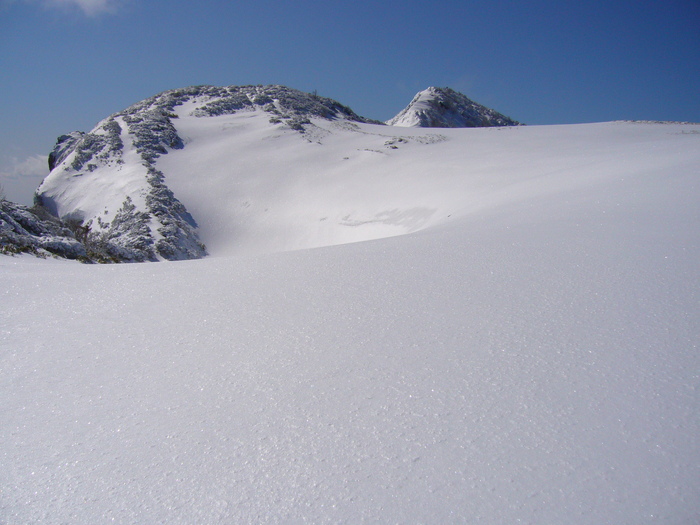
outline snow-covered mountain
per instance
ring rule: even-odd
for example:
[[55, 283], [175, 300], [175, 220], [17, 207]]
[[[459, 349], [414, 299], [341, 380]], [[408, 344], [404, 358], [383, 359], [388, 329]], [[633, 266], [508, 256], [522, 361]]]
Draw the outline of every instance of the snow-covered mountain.
[[464, 95], [449, 88], [430, 87], [425, 90], [417, 93], [408, 106], [393, 118], [386, 122], [389, 125], [407, 127], [425, 127], [448, 128], [476, 127], [511, 126], [521, 125], [520, 123], [493, 110], [471, 100]]
[[[168, 187], [165, 173], [160, 169], [159, 158], [171, 151], [184, 149], [186, 142], [180, 135], [180, 120], [203, 120], [242, 113], [264, 121], [266, 127], [277, 130], [291, 130], [312, 135], [305, 127], [312, 126], [310, 119], [337, 120], [363, 123], [372, 121], [358, 116], [348, 108], [332, 100], [281, 86], [235, 86], [220, 88], [209, 86], [198, 86], [164, 92], [136, 104], [103, 120], [89, 133], [75, 132], [60, 137], [49, 157], [50, 173], [37, 191], [37, 202], [62, 219], [78, 222], [89, 229], [92, 245], [101, 247], [107, 257], [119, 260], [191, 259], [203, 256], [207, 251], [199, 238], [196, 220]], [[238, 161], [230, 155], [216, 160], [230, 166]], [[196, 167], [188, 175], [197, 180], [201, 175]], [[236, 145], [231, 143], [229, 151], [236, 151]]]
[[[49, 159], [51, 172], [37, 191], [37, 202], [60, 218], [88, 229], [88, 252], [98, 259], [135, 261], [200, 258], [224, 234], [244, 252], [251, 240], [260, 246], [253, 250], [288, 249], [361, 240], [371, 236], [383, 236], [415, 230], [435, 219], [435, 211], [423, 197], [408, 209], [392, 203], [392, 194], [367, 196], [361, 186], [370, 175], [386, 179], [408, 159], [428, 165], [431, 145], [448, 140], [445, 135], [390, 128], [360, 116], [336, 101], [281, 86], [201, 86], [164, 92], [106, 118], [89, 133], [76, 132], [60, 137]], [[420, 94], [396, 120], [397, 126], [409, 126], [413, 118], [421, 126], [497, 126], [515, 123], [451, 90], [431, 88]], [[287, 204], [277, 199], [310, 170], [317, 172], [318, 181], [308, 181], [297, 211], [287, 216]], [[261, 185], [260, 172], [279, 171], [279, 183], [268, 192], [250, 194], [249, 187]], [[307, 211], [324, 202], [333, 211], [342, 203], [346, 211], [340, 216], [312, 217]], [[325, 180], [332, 176], [335, 184], [341, 184], [348, 189], [328, 200]], [[221, 194], [230, 196], [221, 207], [214, 196]], [[374, 208], [369, 204], [373, 199], [383, 201]], [[258, 214], [258, 207], [264, 205], [265, 215]], [[399, 187], [391, 191], [406, 192]]]
[[[231, 88], [191, 88], [146, 100], [140, 110], [122, 112], [90, 133], [65, 136], [52, 158], [55, 166], [40, 195], [64, 217], [87, 220], [108, 247], [165, 259], [169, 241], [186, 256], [179, 239], [206, 244], [210, 258], [155, 264], [94, 265], [25, 256], [0, 256], [0, 522], [11, 524], [65, 523], [472, 523], [697, 524], [700, 511], [698, 382], [700, 326], [700, 124], [638, 122], [452, 129], [387, 126], [364, 121], [329, 102], [320, 102], [313, 117], [274, 96], [262, 106]], [[60, 225], [37, 226], [28, 209], [3, 207], [12, 235], [60, 235]]]

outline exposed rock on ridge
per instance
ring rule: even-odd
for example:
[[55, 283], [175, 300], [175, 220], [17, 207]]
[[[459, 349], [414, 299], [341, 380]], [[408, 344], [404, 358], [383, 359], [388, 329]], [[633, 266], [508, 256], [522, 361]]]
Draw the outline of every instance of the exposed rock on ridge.
[[61, 221], [47, 213], [40, 208], [34, 209], [0, 199], [0, 254], [9, 254], [28, 253], [39, 256], [48, 255], [71, 259], [85, 259], [87, 255], [85, 248], [75, 237], [74, 233]]
[[[49, 166], [52, 172], [38, 189], [36, 201], [56, 216], [83, 223], [91, 242], [102, 247], [110, 259], [128, 261], [153, 261], [159, 258], [172, 260], [198, 258], [206, 254], [205, 247], [197, 238], [196, 224], [182, 204], [164, 184], [162, 174], [153, 165], [154, 161], [169, 149], [183, 148], [183, 143], [165, 111], [158, 107], [138, 112], [133, 106], [123, 112], [110, 116], [89, 133], [76, 132], [60, 137], [49, 157]], [[124, 132], [128, 135], [141, 159], [143, 173], [140, 192], [146, 209], [133, 213], [134, 204], [126, 194], [122, 206], [108, 222], [101, 217], [87, 217], [79, 207], [69, 207], [60, 201], [64, 186], [71, 183], [71, 179], [91, 174], [101, 167], [115, 167], [124, 164]], [[113, 170], [95, 176], [110, 178], [112, 187], [124, 182], [117, 179], [118, 172]]]

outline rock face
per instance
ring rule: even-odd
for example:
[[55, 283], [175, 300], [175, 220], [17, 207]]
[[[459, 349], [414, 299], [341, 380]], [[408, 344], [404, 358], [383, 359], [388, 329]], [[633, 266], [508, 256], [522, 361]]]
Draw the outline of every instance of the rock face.
[[310, 118], [341, 119], [359, 122], [377, 122], [358, 116], [349, 108], [333, 100], [281, 86], [233, 86], [227, 87], [198, 86], [167, 91], [138, 103], [103, 120], [90, 133], [74, 132], [60, 137], [49, 157], [50, 173], [36, 192], [36, 203], [54, 215], [84, 228], [89, 244], [98, 247], [109, 260], [134, 261], [176, 260], [198, 258], [206, 255], [206, 247], [200, 242], [197, 232], [197, 223], [182, 203], [167, 186], [165, 174], [157, 168], [157, 159], [172, 150], [185, 148], [185, 141], [178, 135], [176, 107], [186, 106], [188, 114], [198, 118], [205, 118], [245, 111], [261, 111], [268, 113], [271, 124], [280, 124], [304, 134], [312, 124]]
[[464, 95], [449, 88], [430, 87], [418, 93], [407, 107], [385, 124], [402, 127], [429, 127], [444, 128], [513, 126], [520, 125], [520, 123], [484, 106], [472, 101]]

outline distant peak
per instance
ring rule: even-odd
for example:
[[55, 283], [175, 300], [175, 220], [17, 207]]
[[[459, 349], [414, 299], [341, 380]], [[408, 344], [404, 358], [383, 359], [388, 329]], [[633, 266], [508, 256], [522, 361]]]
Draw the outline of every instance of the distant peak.
[[464, 95], [448, 87], [436, 87], [432, 86], [416, 94], [408, 106], [385, 124], [402, 127], [432, 127], [445, 128], [514, 126], [520, 123], [492, 109], [486, 107], [473, 101]]

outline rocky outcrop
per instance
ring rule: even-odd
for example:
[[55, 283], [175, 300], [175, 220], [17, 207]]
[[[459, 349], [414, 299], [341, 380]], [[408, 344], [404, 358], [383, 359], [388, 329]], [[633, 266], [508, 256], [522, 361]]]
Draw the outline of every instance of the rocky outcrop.
[[64, 223], [41, 208], [31, 208], [0, 199], [0, 254], [11, 254], [28, 253], [41, 256], [53, 256], [70, 259], [87, 259], [87, 253], [82, 243], [76, 239], [75, 235]]

